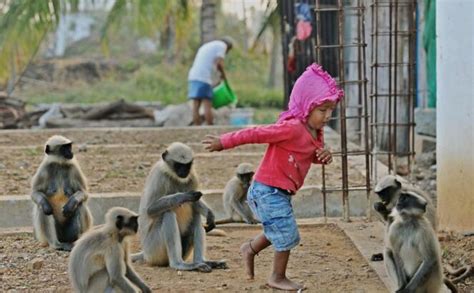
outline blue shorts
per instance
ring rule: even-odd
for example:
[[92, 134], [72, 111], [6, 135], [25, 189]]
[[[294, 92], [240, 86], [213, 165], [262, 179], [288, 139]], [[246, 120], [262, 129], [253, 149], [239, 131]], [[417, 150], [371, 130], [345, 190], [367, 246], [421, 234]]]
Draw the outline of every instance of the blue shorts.
[[201, 81], [192, 80], [188, 81], [188, 98], [191, 99], [207, 99], [211, 100], [213, 96], [213, 89], [211, 85]]
[[274, 247], [275, 251], [286, 251], [290, 250], [299, 244], [300, 240], [300, 236], [294, 215], [291, 200], [291, 196], [284, 193], [279, 189], [254, 181], [250, 187], [247, 196], [248, 203], [251, 209], [256, 216], [262, 223], [264, 230], [264, 234]]

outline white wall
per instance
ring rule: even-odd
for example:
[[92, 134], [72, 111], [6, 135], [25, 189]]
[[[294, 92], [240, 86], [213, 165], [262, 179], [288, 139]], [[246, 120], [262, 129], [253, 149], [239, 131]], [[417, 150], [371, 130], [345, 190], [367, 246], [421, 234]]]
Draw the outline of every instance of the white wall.
[[437, 0], [436, 4], [437, 16], [436, 20], [437, 38], [437, 176], [438, 214], [440, 221], [440, 229], [446, 230], [465, 231], [474, 231], [474, 107], [474, 0]]

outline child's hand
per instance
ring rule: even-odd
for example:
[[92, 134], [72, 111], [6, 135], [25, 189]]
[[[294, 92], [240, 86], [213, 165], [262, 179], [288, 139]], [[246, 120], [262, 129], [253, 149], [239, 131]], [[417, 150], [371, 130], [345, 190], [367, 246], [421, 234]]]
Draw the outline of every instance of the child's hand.
[[332, 161], [332, 156], [331, 152], [327, 149], [321, 149], [323, 148], [316, 150], [316, 155], [317, 159], [323, 163], [324, 164], [330, 164]]
[[215, 151], [219, 151], [223, 150], [223, 147], [220, 141], [219, 136], [210, 135], [206, 135], [206, 139], [202, 141], [202, 145], [203, 143], [205, 145], [205, 149], [211, 152]]

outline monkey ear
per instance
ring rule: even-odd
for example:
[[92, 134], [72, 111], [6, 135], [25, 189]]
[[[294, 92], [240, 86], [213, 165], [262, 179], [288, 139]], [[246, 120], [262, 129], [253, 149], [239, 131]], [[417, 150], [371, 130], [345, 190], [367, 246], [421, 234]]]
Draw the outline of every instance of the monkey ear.
[[120, 216], [117, 216], [116, 221], [116, 225], [117, 229], [121, 230], [123, 228], [124, 222], [124, 217], [122, 215], [118, 215]]
[[46, 145], [45, 150], [45, 152], [46, 154], [50, 154], [51, 151], [49, 145]]
[[401, 182], [399, 180], [395, 179], [395, 183], [397, 187], [397, 188], [401, 188]]
[[166, 160], [166, 156], [168, 155], [168, 150], [165, 150], [162, 154], [162, 159], [165, 160]]

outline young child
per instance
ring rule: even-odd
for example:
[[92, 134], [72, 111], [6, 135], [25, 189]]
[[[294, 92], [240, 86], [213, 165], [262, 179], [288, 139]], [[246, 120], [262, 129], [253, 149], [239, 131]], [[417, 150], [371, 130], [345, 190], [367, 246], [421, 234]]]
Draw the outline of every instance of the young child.
[[281, 114], [276, 124], [249, 128], [225, 134], [219, 137], [208, 135], [203, 143], [208, 151], [219, 151], [250, 143], [265, 143], [269, 144], [265, 154], [254, 176], [254, 181], [249, 189], [247, 197], [249, 205], [254, 213], [262, 223], [264, 232], [242, 245], [240, 249], [249, 279], [254, 279], [254, 256], [271, 244], [275, 250], [272, 275], [268, 278], [268, 286], [284, 290], [297, 290], [302, 289], [303, 285], [293, 282], [286, 277], [286, 269], [291, 249], [298, 245], [300, 238], [290, 199], [301, 187], [312, 163], [323, 164], [332, 163], [332, 154], [324, 148], [323, 133], [323, 127], [329, 120], [333, 110], [343, 95], [343, 91], [337, 87], [334, 79], [317, 64], [309, 66], [296, 82], [290, 96], [289, 109]]

